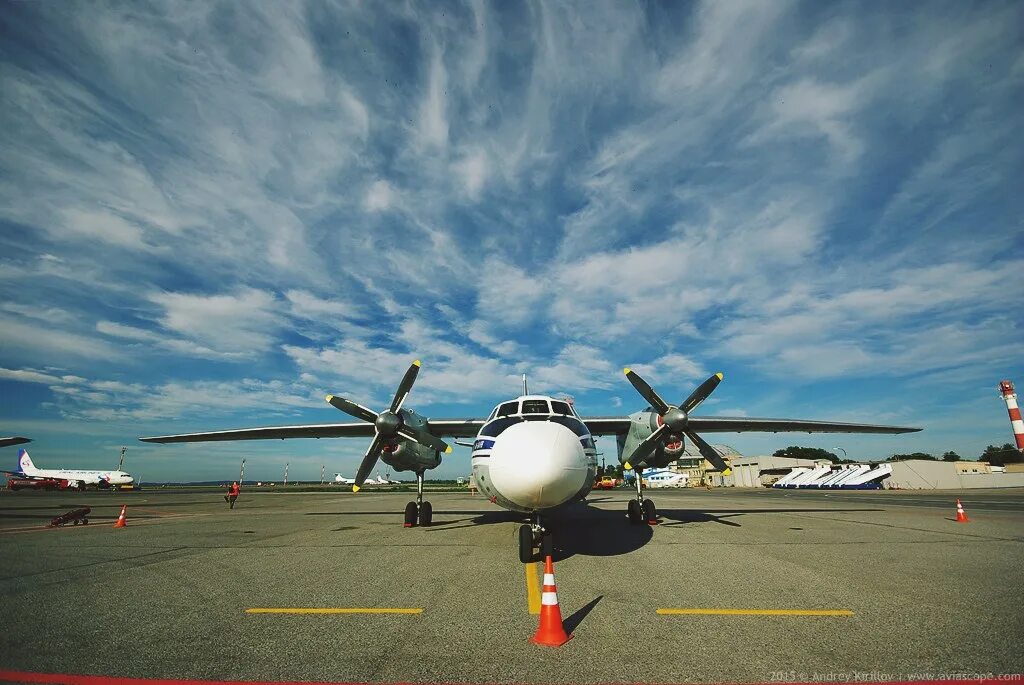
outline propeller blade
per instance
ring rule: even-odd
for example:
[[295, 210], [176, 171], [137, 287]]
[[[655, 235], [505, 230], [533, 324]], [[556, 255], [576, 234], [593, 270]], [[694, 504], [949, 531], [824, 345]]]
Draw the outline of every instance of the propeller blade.
[[710, 377], [694, 390], [690, 395], [679, 407], [688, 414], [702, 403], [717, 387], [723, 378], [723, 374], [719, 372]]
[[354, 417], [373, 424], [377, 418], [377, 413], [361, 405], [355, 403], [342, 397], [334, 395], [326, 395], [326, 401], [336, 408]]
[[397, 413], [410, 391], [420, 370], [421, 363], [418, 359], [413, 361], [400, 383], [390, 407], [391, 413]]
[[691, 431], [686, 431], [687, 436], [698, 448], [702, 456], [724, 475], [729, 475], [732, 471], [719, 453], [698, 435]]
[[356, 491], [362, 486], [377, 462], [384, 442], [379, 433], [375, 433], [374, 438], [369, 447], [360, 465], [356, 474], [353, 490]]
[[641, 442], [630, 456], [629, 461], [634, 467], [638, 464], [643, 462], [648, 455], [655, 451], [668, 429], [666, 426], [662, 425], [648, 436], [645, 440]]
[[422, 445], [436, 450], [442, 453], [451, 453], [452, 449], [446, 442], [426, 431], [420, 430], [403, 424], [398, 428], [397, 433]]
[[629, 381], [638, 392], [651, 406], [659, 415], [664, 415], [670, 408], [668, 404], [656, 393], [652, 387], [637, 374], [628, 367], [624, 369], [624, 373]]

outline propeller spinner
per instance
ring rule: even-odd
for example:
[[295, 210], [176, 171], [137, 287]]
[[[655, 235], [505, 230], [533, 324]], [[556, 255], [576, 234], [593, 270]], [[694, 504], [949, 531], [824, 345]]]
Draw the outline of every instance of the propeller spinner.
[[448, 444], [426, 431], [409, 426], [404, 423], [400, 410], [414, 383], [421, 365], [420, 360], [414, 360], [402, 379], [389, 408], [382, 412], [378, 413], [340, 396], [328, 395], [325, 400], [336, 408], [354, 417], [373, 424], [375, 428], [374, 437], [359, 467], [354, 480], [353, 491], [359, 490], [375, 465], [385, 445], [392, 442], [399, 436], [443, 453], [449, 453], [453, 450]]
[[[699, 386], [678, 406], [668, 405], [646, 381], [628, 367], [623, 370], [627, 378], [640, 395], [649, 403], [653, 410], [661, 419], [661, 425], [637, 446], [630, 458], [639, 462], [656, 450], [659, 444], [675, 441], [671, 439], [684, 434], [696, 445], [702, 456], [718, 470], [727, 476], [731, 471], [722, 457], [705, 440], [688, 428], [689, 413], [698, 407], [715, 389], [723, 378], [723, 373], [715, 373]], [[625, 466], [630, 469], [628, 461]]]

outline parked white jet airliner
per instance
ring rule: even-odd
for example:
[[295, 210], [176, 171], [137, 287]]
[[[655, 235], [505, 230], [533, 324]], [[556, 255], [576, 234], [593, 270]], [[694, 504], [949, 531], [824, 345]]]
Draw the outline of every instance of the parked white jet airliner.
[[35, 467], [28, 453], [24, 448], [18, 451], [18, 470], [4, 472], [12, 476], [34, 480], [43, 479], [50, 479], [67, 480], [69, 487], [83, 489], [87, 486], [108, 487], [134, 483], [131, 475], [121, 470], [107, 471], [87, 470], [51, 469], [42, 469]]
[[405, 525], [431, 525], [432, 505], [423, 499], [423, 473], [441, 464], [441, 455], [452, 450], [439, 436], [462, 438], [475, 436], [472, 455], [473, 474], [480, 490], [501, 507], [530, 514], [532, 522], [519, 528], [519, 553], [523, 563], [533, 560], [536, 543], [550, 549], [550, 536], [541, 515], [557, 506], [585, 498], [594, 484], [597, 468], [594, 435], [616, 435], [620, 464], [637, 472], [635, 498], [630, 500], [627, 515], [633, 524], [656, 523], [657, 514], [653, 501], [644, 498], [641, 480], [644, 469], [665, 467], [683, 454], [684, 439], [689, 439], [716, 469], [728, 475], [728, 464], [697, 432], [778, 432], [903, 433], [921, 430], [914, 428], [818, 421], [737, 417], [695, 417], [689, 416], [723, 380], [721, 372], [710, 377], [677, 406], [666, 403], [642, 378], [627, 368], [624, 375], [650, 406], [629, 416], [581, 418], [570, 403], [542, 395], [524, 395], [498, 405], [487, 418], [430, 419], [402, 407], [421, 367], [417, 359], [405, 374], [388, 410], [378, 413], [339, 396], [327, 395], [327, 402], [362, 422], [266, 427], [139, 438], [146, 442], [166, 443], [266, 439], [340, 437], [373, 437], [354, 480], [353, 491], [358, 492], [379, 458], [395, 470], [416, 472], [417, 496], [405, 509]]

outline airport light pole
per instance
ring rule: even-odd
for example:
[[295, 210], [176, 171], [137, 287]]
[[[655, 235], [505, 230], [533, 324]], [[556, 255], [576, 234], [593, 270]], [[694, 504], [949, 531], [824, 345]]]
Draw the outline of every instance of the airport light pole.
[[287, 461], [285, 466], [284, 473], [284, 477], [283, 486], [285, 487], [287, 486], [288, 478], [288, 470], [289, 464]]
[[322, 464], [321, 469], [321, 479], [320, 484], [323, 485], [325, 481], [325, 466], [326, 465]]
[[244, 471], [246, 460], [244, 457], [241, 462], [239, 481], [239, 486], [241, 486], [243, 482], [244, 478]]

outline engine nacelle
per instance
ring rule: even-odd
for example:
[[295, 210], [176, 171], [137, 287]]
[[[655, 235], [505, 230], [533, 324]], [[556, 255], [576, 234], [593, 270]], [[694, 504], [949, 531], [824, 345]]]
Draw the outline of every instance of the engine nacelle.
[[670, 435], [650, 454], [639, 463], [635, 463], [631, 458], [637, 447], [656, 430], [662, 425], [662, 418], [650, 408], [630, 415], [631, 422], [629, 431], [623, 436], [619, 436], [617, 441], [619, 454], [619, 461], [623, 464], [628, 463], [635, 468], [662, 468], [684, 455], [685, 442], [682, 435]]
[[[396, 443], [384, 445], [380, 459], [396, 471], [420, 471], [437, 467], [442, 461], [440, 453], [433, 449], [400, 437]], [[404, 424], [426, 431], [427, 418], [422, 416], [411, 410], [404, 408], [398, 411]]]

